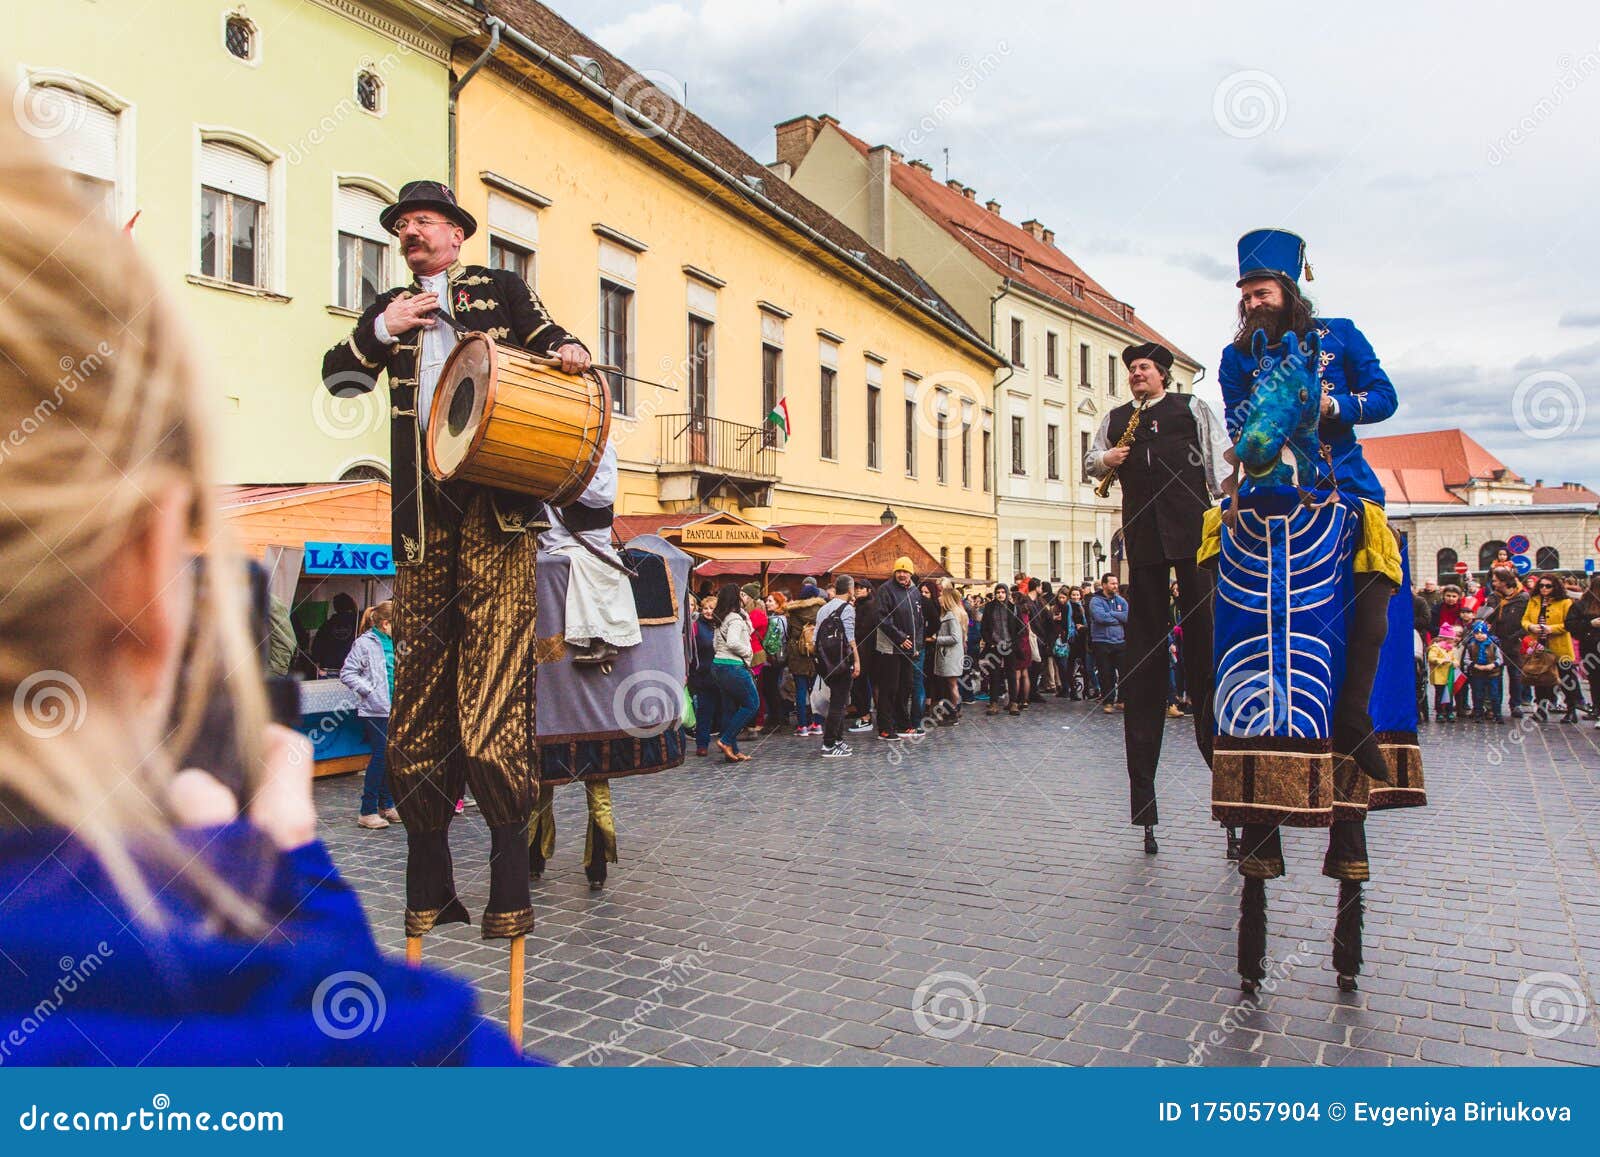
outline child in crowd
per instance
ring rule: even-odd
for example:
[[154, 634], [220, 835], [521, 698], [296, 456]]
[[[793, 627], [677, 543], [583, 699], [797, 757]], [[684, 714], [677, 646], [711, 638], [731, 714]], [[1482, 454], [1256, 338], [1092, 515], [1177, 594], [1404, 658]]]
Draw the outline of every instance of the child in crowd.
[[1500, 709], [1502, 679], [1504, 661], [1499, 645], [1490, 631], [1488, 621], [1478, 620], [1473, 623], [1464, 645], [1463, 668], [1468, 676], [1472, 706], [1472, 718], [1490, 720], [1498, 724], [1503, 722]]
[[1456, 650], [1457, 632], [1454, 626], [1443, 625], [1428, 651], [1430, 681], [1434, 688], [1435, 717], [1439, 721], [1452, 721], [1456, 719], [1453, 684], [1455, 679], [1457, 660]]

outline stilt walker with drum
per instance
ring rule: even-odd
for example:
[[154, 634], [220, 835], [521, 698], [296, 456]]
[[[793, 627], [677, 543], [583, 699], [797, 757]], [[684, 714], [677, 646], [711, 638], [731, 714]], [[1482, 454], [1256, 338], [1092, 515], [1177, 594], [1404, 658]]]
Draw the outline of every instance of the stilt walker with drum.
[[[483, 938], [511, 941], [511, 1029], [521, 1038], [523, 939], [533, 922], [529, 886], [527, 830], [535, 792], [535, 540], [526, 530], [540, 512], [540, 498], [459, 475], [442, 483], [423, 469], [423, 437], [430, 432], [461, 431], [472, 417], [465, 403], [435, 398], [443, 366], [457, 343], [457, 332], [466, 329], [556, 363], [565, 376], [583, 373], [591, 363], [586, 349], [553, 321], [524, 281], [510, 271], [458, 263], [459, 249], [477, 226], [448, 187], [433, 181], [413, 181], [379, 217], [396, 237], [415, 280], [383, 294], [365, 310], [350, 336], [323, 357], [324, 385], [339, 397], [372, 391], [381, 372], [389, 374], [396, 618], [396, 673], [388, 756], [393, 793], [407, 831], [406, 925], [408, 958], [420, 958], [421, 937], [437, 924], [470, 921], [456, 890], [447, 830], [464, 787], [470, 787], [490, 830], [489, 897], [481, 922]], [[576, 461], [568, 494], [581, 492], [596, 462]]]

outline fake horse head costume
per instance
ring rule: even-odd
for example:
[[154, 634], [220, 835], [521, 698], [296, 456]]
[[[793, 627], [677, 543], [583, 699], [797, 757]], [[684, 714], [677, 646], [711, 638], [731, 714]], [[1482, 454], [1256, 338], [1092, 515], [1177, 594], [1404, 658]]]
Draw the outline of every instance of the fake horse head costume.
[[1280, 827], [1322, 827], [1331, 830], [1323, 873], [1341, 881], [1332, 957], [1341, 988], [1353, 990], [1362, 962], [1362, 883], [1370, 878], [1364, 828], [1368, 811], [1425, 804], [1416, 734], [1409, 579], [1402, 550], [1378, 503], [1341, 493], [1319, 432], [1323, 396], [1324, 330], [1315, 328], [1270, 347], [1264, 331], [1253, 333], [1251, 393], [1228, 413], [1235, 476], [1222, 505], [1211, 512], [1200, 561], [1216, 563], [1213, 814], [1221, 823], [1244, 828], [1238, 966], [1244, 991], [1253, 993], [1268, 973], [1265, 881], [1284, 874]]

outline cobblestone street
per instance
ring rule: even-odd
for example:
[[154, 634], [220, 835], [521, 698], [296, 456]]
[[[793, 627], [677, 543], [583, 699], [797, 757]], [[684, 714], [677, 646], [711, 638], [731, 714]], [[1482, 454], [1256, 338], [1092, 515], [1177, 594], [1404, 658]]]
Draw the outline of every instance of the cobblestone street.
[[[1379, 814], [1368, 823], [1374, 879], [1367, 892], [1367, 962], [1359, 993], [1339, 994], [1329, 960], [1336, 883], [1321, 876], [1322, 832], [1286, 832], [1289, 877], [1269, 885], [1272, 987], [1254, 1009], [1239, 995], [1233, 957], [1239, 881], [1208, 811], [1208, 780], [1187, 719], [1170, 723], [1162, 771], [1160, 855], [1143, 855], [1139, 830], [1128, 825], [1120, 716], [1053, 699], [1012, 720], [971, 710], [962, 724], [894, 745], [856, 734], [854, 759], [820, 761], [817, 741], [785, 734], [746, 746], [756, 758], [739, 766], [691, 757], [685, 769], [614, 783], [621, 856], [603, 893], [590, 893], [582, 871], [583, 791], [574, 785], [558, 792], [558, 852], [534, 893], [539, 926], [528, 940], [527, 1048], [558, 1063], [729, 1065], [804, 1064], [1335, 1065], [1600, 1063], [1595, 996], [1600, 975], [1600, 734], [1590, 725], [1423, 724], [1429, 808]], [[402, 949], [404, 829], [370, 833], [356, 828], [356, 776], [317, 784], [323, 838], [363, 900], [383, 947]], [[507, 949], [458, 924], [427, 937], [425, 957], [477, 983], [489, 1013], [505, 1016]], [[488, 833], [472, 807], [453, 827], [458, 887], [476, 919], [486, 897]]]

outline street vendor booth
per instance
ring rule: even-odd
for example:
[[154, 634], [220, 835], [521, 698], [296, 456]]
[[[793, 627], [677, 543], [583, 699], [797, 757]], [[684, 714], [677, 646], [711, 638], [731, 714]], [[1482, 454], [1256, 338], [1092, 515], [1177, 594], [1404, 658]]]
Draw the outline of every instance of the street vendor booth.
[[877, 582], [891, 578], [896, 558], [910, 557], [919, 577], [947, 577], [949, 572], [907, 529], [897, 524], [784, 524], [765, 528], [727, 512], [617, 517], [617, 534], [657, 533], [696, 558], [695, 575], [701, 578], [759, 582], [764, 590], [780, 590], [794, 595], [807, 575], [824, 581], [840, 573]]
[[[387, 482], [371, 480], [322, 484], [225, 487], [220, 497], [223, 517], [233, 531], [241, 551], [267, 568], [270, 592], [288, 606], [297, 627], [313, 633], [327, 621], [334, 597], [349, 594], [359, 610], [391, 597], [394, 571], [390, 540], [390, 488]], [[333, 672], [305, 680], [300, 687], [301, 729], [314, 744], [317, 776], [364, 770], [370, 755], [352, 695]]]

